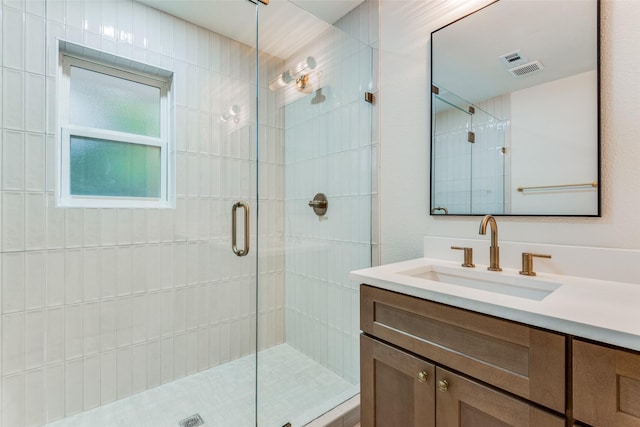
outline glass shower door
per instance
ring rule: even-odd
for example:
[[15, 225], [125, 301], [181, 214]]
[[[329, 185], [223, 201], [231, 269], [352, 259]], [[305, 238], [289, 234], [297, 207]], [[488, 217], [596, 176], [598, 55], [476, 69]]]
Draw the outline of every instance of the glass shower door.
[[[214, 209], [209, 211], [211, 222], [215, 224], [216, 252], [209, 257], [212, 272], [215, 276], [215, 297], [212, 293], [212, 315], [216, 317], [217, 330], [213, 331], [211, 343], [219, 347], [220, 376], [208, 382], [211, 393], [203, 395], [202, 399], [211, 403], [220, 413], [211, 415], [204, 425], [225, 426], [257, 426], [256, 399], [257, 261], [259, 257], [257, 217], [259, 209], [257, 177], [258, 171], [258, 118], [256, 82], [257, 68], [257, 44], [244, 44], [221, 37], [210, 41], [209, 49], [220, 51], [219, 67], [214, 74], [210, 89], [213, 115], [211, 128], [212, 136], [211, 178]], [[224, 13], [225, 4], [245, 8], [252, 21], [247, 20], [245, 31], [255, 39], [260, 3], [250, 0], [243, 2], [222, 2], [220, 13]]]
[[[258, 342], [257, 413], [259, 427], [303, 426], [359, 392], [359, 284], [349, 280], [349, 271], [371, 266], [372, 152], [372, 104], [365, 100], [366, 93], [372, 91], [373, 51], [361, 25], [369, 22], [367, 4], [356, 9], [312, 37], [301, 41], [299, 50], [289, 58], [274, 58], [260, 51], [259, 112], [259, 244], [257, 284], [258, 300]], [[260, 37], [268, 30], [261, 25]], [[277, 79], [284, 75], [284, 84]]]

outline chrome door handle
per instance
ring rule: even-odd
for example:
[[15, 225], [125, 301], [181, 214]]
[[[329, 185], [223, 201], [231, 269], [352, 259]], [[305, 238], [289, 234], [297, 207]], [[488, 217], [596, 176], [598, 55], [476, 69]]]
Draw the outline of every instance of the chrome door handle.
[[[249, 207], [247, 203], [243, 201], [238, 201], [233, 205], [232, 210], [232, 249], [235, 254], [240, 257], [248, 254], [250, 247], [250, 233], [249, 224], [250, 220], [249, 213]], [[238, 249], [237, 244], [237, 217], [236, 212], [238, 207], [242, 207], [244, 211], [244, 249]]]

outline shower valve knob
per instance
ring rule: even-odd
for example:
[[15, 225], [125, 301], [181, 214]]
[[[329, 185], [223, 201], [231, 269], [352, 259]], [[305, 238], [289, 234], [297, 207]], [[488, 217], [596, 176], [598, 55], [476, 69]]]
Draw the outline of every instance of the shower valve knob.
[[325, 194], [321, 193], [317, 193], [312, 200], [307, 203], [313, 210], [316, 215], [321, 216], [325, 215], [328, 207], [328, 202]]

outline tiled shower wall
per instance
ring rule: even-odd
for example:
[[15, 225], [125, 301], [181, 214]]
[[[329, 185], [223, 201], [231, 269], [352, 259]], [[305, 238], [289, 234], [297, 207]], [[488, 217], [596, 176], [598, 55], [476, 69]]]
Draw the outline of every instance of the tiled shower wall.
[[[369, 26], [372, 9], [377, 10], [377, 2], [366, 2], [343, 18], [332, 28], [300, 52], [299, 57], [311, 55], [317, 59], [321, 71], [322, 93], [326, 98], [323, 102], [317, 92], [287, 104], [286, 111], [286, 333], [288, 343], [356, 385], [359, 380], [359, 283], [349, 281], [349, 271], [371, 266], [372, 164], [372, 122], [373, 106], [364, 100], [364, 91], [372, 91], [373, 65], [371, 42], [376, 33]], [[307, 204], [316, 193], [325, 193], [329, 200], [326, 216], [318, 217]]]
[[[1, 279], [0, 426], [5, 427], [38, 426], [139, 392], [254, 351], [255, 317], [255, 251], [240, 259], [230, 253], [230, 206], [240, 198], [255, 203], [255, 148], [255, 57], [251, 48], [129, 0], [17, 0], [2, 2], [2, 109], [0, 113], [2, 158], [1, 191]], [[56, 102], [56, 37], [175, 71], [177, 174], [177, 209], [60, 209], [54, 205], [54, 145]], [[259, 309], [266, 326], [260, 330], [260, 347], [264, 348], [284, 341], [284, 224], [280, 219], [284, 211], [283, 118], [280, 108], [267, 108], [261, 115], [261, 179], [271, 184], [261, 187], [261, 247], [270, 248], [259, 261], [261, 293]], [[261, 56], [261, 83], [283, 66], [281, 60]], [[235, 103], [242, 108], [239, 123], [220, 121], [220, 115]], [[263, 87], [260, 94], [268, 107], [276, 105], [276, 96]], [[252, 214], [252, 231], [257, 228]]]

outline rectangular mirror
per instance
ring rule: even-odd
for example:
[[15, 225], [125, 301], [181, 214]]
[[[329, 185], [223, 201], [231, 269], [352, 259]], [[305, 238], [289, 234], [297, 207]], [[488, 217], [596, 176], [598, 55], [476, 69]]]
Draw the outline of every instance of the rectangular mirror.
[[599, 0], [498, 0], [479, 10], [431, 33], [431, 79], [432, 84], [431, 139], [431, 196], [430, 207], [432, 215], [486, 215], [600, 216], [599, 111]]

